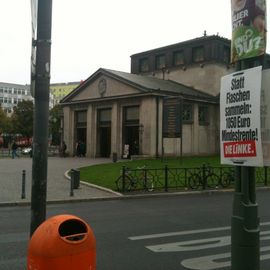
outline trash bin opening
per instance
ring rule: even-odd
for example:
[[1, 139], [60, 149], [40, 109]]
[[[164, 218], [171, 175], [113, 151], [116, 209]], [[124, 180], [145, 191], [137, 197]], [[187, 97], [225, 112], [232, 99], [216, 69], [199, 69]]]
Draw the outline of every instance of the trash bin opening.
[[71, 220], [64, 221], [59, 227], [59, 232], [60, 236], [70, 241], [81, 241], [85, 236], [87, 232], [87, 228], [85, 224], [82, 221], [74, 219], [69, 219]]

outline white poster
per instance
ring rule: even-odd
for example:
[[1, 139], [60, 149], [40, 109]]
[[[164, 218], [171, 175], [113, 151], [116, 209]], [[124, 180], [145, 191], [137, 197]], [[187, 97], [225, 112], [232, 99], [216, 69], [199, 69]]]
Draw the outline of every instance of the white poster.
[[260, 113], [261, 109], [260, 104], [261, 89], [262, 71], [262, 66], [240, 71], [223, 77], [221, 80], [220, 103], [220, 139], [221, 145], [220, 149], [221, 155], [221, 163], [226, 164], [244, 166], [263, 166], [263, 161], [261, 137], [261, 126]]

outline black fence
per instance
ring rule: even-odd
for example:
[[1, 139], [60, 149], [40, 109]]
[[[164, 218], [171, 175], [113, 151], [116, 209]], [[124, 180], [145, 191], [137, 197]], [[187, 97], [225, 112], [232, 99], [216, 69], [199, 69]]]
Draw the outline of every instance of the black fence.
[[[117, 190], [124, 193], [127, 192], [138, 192], [140, 191], [151, 192], [180, 190], [219, 189], [232, 187], [235, 180], [235, 167], [214, 167], [207, 165], [203, 165], [202, 167], [190, 168], [170, 168], [166, 166], [163, 168], [156, 169], [144, 167], [140, 167], [133, 169], [124, 166], [122, 169], [121, 174], [116, 181]], [[257, 186], [267, 186], [270, 175], [268, 166], [261, 168], [256, 168], [256, 180]]]

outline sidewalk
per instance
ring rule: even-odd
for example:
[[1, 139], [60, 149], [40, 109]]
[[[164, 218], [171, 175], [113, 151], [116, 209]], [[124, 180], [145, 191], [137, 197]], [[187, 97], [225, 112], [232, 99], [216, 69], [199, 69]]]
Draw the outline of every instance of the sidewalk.
[[[95, 164], [106, 163], [110, 163], [112, 159], [96, 158], [98, 159], [80, 158], [75, 157], [73, 158], [48, 157], [47, 195], [47, 202], [51, 202], [77, 200], [84, 200], [96, 198], [104, 198], [115, 197], [119, 196], [115, 193], [99, 189], [82, 184], [80, 185], [79, 189], [74, 189], [74, 196], [70, 197], [70, 181], [64, 176], [65, 172], [71, 169], [74, 169]], [[5, 158], [0, 158], [0, 205], [28, 203], [31, 201], [32, 164], [32, 160], [28, 157], [15, 158], [17, 159]], [[22, 180], [22, 171], [26, 170], [26, 198], [21, 200]]]

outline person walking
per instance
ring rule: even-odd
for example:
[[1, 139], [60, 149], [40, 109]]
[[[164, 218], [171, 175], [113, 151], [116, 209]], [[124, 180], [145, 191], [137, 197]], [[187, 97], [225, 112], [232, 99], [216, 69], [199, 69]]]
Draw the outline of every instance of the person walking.
[[62, 148], [62, 157], [65, 157], [66, 156], [66, 152], [67, 146], [65, 142], [66, 141], [63, 141]]
[[11, 146], [12, 154], [12, 159], [16, 158], [14, 157], [19, 157], [17, 153], [17, 149], [18, 147], [15, 141], [13, 141]]

